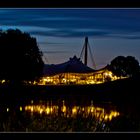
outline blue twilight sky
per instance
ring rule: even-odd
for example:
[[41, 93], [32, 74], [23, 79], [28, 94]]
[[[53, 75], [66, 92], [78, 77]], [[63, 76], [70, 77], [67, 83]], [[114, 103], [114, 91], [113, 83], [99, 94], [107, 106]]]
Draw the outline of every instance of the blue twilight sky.
[[[48, 9], [4, 9], [0, 8], [0, 29], [5, 30], [9, 28], [17, 28], [23, 31], [28, 32], [37, 39], [38, 44], [40, 48], [47, 60], [46, 63], [52, 64], [53, 63], [55, 64], [62, 63], [69, 60], [69, 58], [75, 55], [79, 58], [84, 42], [84, 37], [87, 36], [89, 37], [89, 43], [93, 54], [97, 69], [103, 67], [109, 63], [114, 58], [119, 55], [123, 55], [125, 56], [130, 55], [134, 56], [140, 63], [140, 9], [109, 9], [105, 8], [103, 9], [99, 8], [89, 9], [83, 8], [75, 9], [67, 9], [69, 8], [61, 9]], [[90, 59], [88, 64], [91, 68], [92, 66]]]

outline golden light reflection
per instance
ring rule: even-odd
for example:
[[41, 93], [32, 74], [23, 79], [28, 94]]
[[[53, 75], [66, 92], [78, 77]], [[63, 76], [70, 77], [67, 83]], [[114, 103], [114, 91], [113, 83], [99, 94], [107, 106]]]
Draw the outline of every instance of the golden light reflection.
[[50, 113], [50, 108], [48, 106], [45, 111], [47, 115], [48, 114]]
[[73, 115], [77, 114], [77, 110], [76, 106], [72, 108], [72, 115]]
[[61, 111], [65, 113], [66, 111], [66, 106], [63, 106], [61, 110], [63, 110]]
[[33, 100], [31, 100], [31, 104], [33, 104]]
[[[61, 107], [61, 112], [64, 114], [62, 115], [68, 118], [69, 117], [76, 117], [77, 114], [79, 114], [83, 116], [84, 117], [86, 117], [91, 116], [96, 118], [100, 120], [100, 121], [104, 120], [105, 121], [110, 121], [114, 118], [120, 115], [120, 113], [116, 111], [112, 110], [111, 110], [107, 112], [104, 108], [96, 107], [92, 105], [93, 106], [88, 106], [82, 107], [78, 106], [68, 107], [63, 104]], [[25, 111], [29, 111], [28, 112], [41, 114], [44, 113], [46, 115], [56, 115], [54, 116], [58, 115], [59, 106], [55, 105], [56, 106], [51, 105], [53, 106], [41, 105], [27, 105], [29, 106], [25, 106]]]

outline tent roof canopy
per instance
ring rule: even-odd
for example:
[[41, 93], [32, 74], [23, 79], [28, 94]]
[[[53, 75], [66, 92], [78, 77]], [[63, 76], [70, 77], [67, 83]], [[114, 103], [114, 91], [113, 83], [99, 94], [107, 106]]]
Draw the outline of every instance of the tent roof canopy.
[[54, 75], [61, 73], [88, 73], [97, 71], [83, 64], [81, 60], [79, 59], [81, 58], [77, 58], [76, 55], [72, 58], [71, 58], [66, 62], [59, 64], [45, 64], [43, 72], [43, 75], [47, 76]]

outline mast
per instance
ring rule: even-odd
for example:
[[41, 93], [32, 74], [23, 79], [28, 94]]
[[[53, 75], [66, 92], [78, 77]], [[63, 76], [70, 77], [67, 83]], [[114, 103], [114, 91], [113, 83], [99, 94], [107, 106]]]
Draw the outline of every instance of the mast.
[[[93, 55], [88, 41], [88, 37], [85, 37], [85, 42], [84, 42], [84, 45], [83, 47], [80, 55], [80, 59], [82, 59], [83, 58], [84, 59], [84, 63], [87, 66], [87, 63], [88, 61], [87, 60], [88, 60], [88, 51], [89, 51], [89, 54], [91, 58], [91, 59], [93, 66], [96, 69], [96, 64], [95, 64], [94, 58], [93, 58]], [[84, 58], [83, 58], [84, 57]]]

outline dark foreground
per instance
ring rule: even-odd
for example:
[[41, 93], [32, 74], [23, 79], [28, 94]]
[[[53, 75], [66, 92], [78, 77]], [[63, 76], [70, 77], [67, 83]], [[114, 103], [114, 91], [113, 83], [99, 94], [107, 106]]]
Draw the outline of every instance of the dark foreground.
[[[47, 132], [82, 132], [107, 132], [118, 131], [124, 132], [133, 131], [140, 132], [140, 114], [139, 107], [140, 109], [139, 95], [140, 79], [123, 79], [125, 80], [116, 81], [98, 85], [90, 86], [92, 85], [74, 86], [76, 85], [62, 86], [10, 86], [6, 85], [0, 87], [0, 131], [15, 131], [32, 132], [36, 131]], [[25, 108], [28, 105], [37, 105], [53, 107], [53, 105], [57, 105], [59, 109], [64, 106], [63, 101], [65, 101], [65, 106], [70, 110], [66, 113], [58, 109], [60, 111], [53, 113], [49, 113], [45, 114], [45, 112], [35, 113], [31, 111], [26, 111]], [[105, 109], [105, 112], [103, 119], [100, 119], [101, 113], [97, 117], [94, 113], [96, 110], [88, 112], [89, 111], [83, 112], [82, 111], [83, 106], [85, 111], [87, 107], [92, 105]], [[105, 121], [106, 118], [105, 115], [111, 111], [109, 110], [114, 110], [120, 113], [120, 115], [111, 119], [110, 121]], [[75, 115], [72, 112], [75, 105], [78, 109]]]

